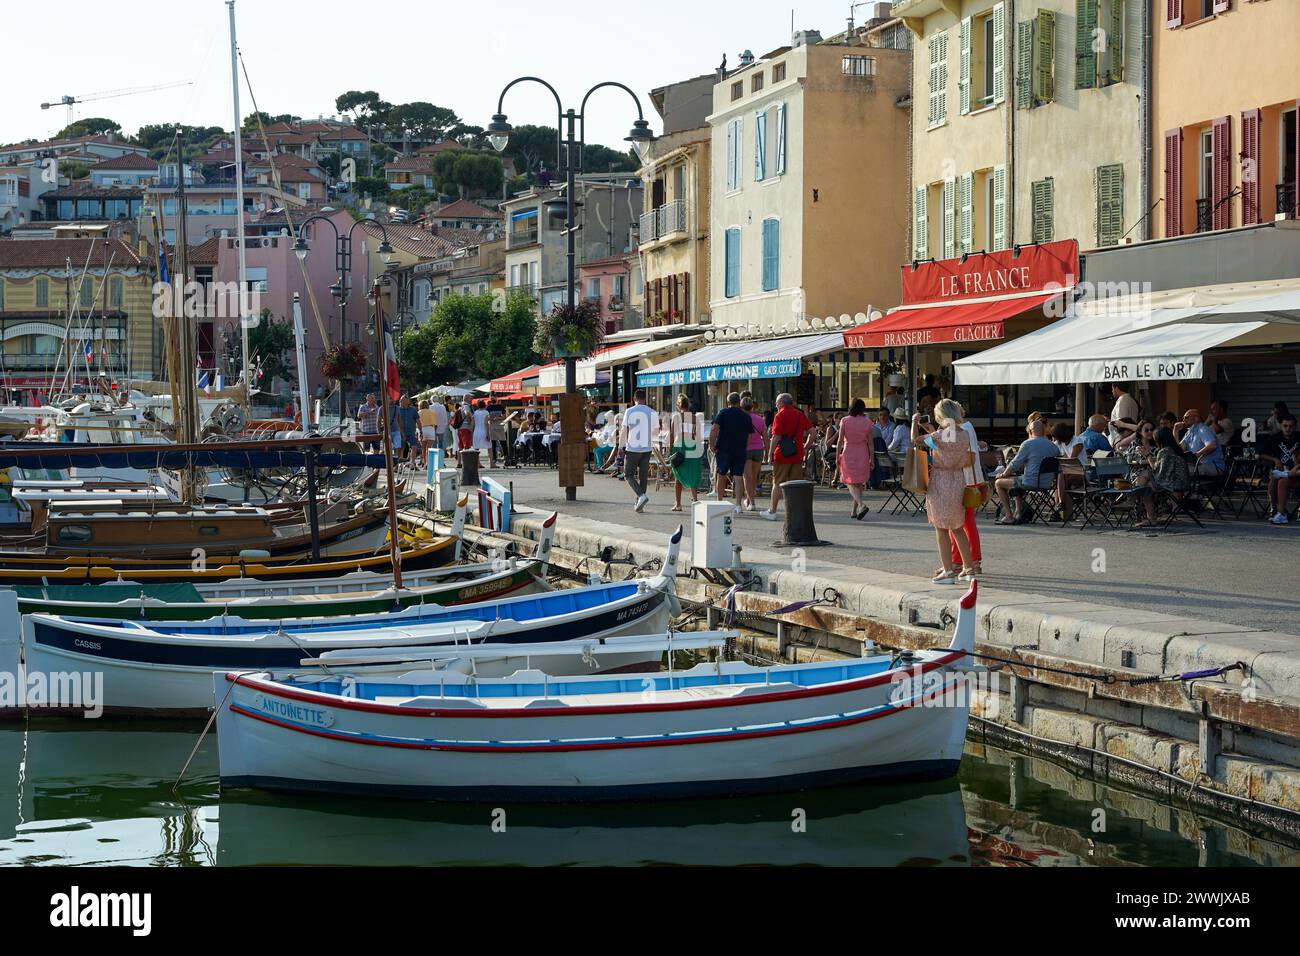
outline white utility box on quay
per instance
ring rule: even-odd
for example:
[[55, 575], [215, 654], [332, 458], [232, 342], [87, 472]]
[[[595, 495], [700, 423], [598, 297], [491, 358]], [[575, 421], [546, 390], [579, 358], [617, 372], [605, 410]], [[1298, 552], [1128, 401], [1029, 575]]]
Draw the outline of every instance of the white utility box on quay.
[[692, 566], [698, 568], [725, 569], [731, 567], [732, 559], [734, 504], [729, 502], [707, 501], [698, 501], [692, 504], [692, 531], [691, 554]]
[[439, 512], [455, 512], [459, 490], [458, 471], [454, 468], [436, 469], [435, 476], [433, 510]]

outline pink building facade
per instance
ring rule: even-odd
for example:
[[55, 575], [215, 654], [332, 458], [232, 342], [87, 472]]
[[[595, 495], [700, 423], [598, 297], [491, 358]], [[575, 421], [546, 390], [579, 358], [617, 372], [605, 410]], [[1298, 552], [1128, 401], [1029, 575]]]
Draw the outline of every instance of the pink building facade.
[[598, 304], [607, 335], [622, 330], [624, 326], [624, 312], [631, 290], [631, 279], [629, 267], [625, 255], [620, 255], [582, 263], [578, 267], [579, 286], [578, 297]]

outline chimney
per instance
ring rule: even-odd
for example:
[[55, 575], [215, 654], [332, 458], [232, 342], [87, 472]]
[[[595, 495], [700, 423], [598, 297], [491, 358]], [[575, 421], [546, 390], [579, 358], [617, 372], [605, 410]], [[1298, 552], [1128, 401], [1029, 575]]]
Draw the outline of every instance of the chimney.
[[750, 50], [747, 49], [741, 53], [739, 59], [739, 64], [742, 68], [750, 65], [754, 62], [755, 58]]
[[819, 30], [801, 30], [794, 32], [792, 39], [792, 46], [797, 48], [806, 45], [814, 45], [822, 42], [822, 37]]
[[886, 20], [892, 18], [892, 2], [876, 2], [874, 8], [873, 19], [878, 20]]

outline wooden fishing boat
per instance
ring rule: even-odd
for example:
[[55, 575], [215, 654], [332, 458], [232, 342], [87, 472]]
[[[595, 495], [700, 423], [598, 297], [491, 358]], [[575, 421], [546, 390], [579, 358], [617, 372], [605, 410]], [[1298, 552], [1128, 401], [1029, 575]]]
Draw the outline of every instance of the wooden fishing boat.
[[880, 779], [931, 779], [952, 776], [959, 767], [969, 710], [967, 678], [974, 645], [977, 585], [973, 583], [961, 604], [950, 646], [897, 658], [882, 656], [857, 660], [757, 667], [742, 663], [705, 663], [684, 671], [632, 677], [554, 677], [532, 670], [494, 679], [430, 672], [425, 679], [367, 678], [336, 673], [305, 676], [231, 672], [213, 675], [221, 786], [456, 800], [601, 800], [757, 793]]
[[[29, 673], [93, 671], [103, 674], [103, 705], [107, 711], [182, 716], [204, 715], [211, 707], [211, 674], [215, 671], [292, 667], [330, 650], [372, 654], [391, 648], [423, 654], [474, 644], [526, 644], [593, 639], [664, 631], [677, 604], [673, 588], [681, 528], [676, 530], [662, 573], [652, 578], [594, 585], [484, 603], [451, 606], [421, 605], [381, 614], [331, 618], [295, 618], [273, 622], [218, 615], [203, 621], [157, 622], [85, 619], [31, 613], [22, 618], [22, 652]], [[608, 666], [626, 667], [659, 659], [641, 649]]]
[[158, 621], [204, 620], [219, 615], [255, 620], [375, 614], [398, 608], [429, 604], [447, 606], [496, 600], [549, 590], [546, 579], [557, 514], [553, 514], [545, 521], [532, 558], [522, 560], [508, 559], [412, 572], [404, 576], [402, 590], [394, 589], [391, 576], [366, 571], [335, 578], [299, 581], [249, 581], [147, 585], [132, 583], [84, 585], [50, 585], [18, 587], [17, 611], [22, 614], [38, 613], [78, 617]]
[[[366, 571], [383, 572], [392, 566], [391, 555], [367, 550], [323, 556], [318, 562], [303, 554], [267, 557], [239, 556], [207, 556], [205, 564], [193, 559], [188, 563], [171, 560], [152, 562], [146, 560], [69, 558], [58, 560], [47, 558], [26, 562], [8, 561], [0, 570], [0, 586], [91, 583], [132, 581], [142, 583], [200, 582], [252, 578], [264, 581], [305, 579], [331, 577]], [[454, 560], [458, 538], [444, 537], [401, 550], [401, 562], [403, 570], [417, 570], [442, 566]]]

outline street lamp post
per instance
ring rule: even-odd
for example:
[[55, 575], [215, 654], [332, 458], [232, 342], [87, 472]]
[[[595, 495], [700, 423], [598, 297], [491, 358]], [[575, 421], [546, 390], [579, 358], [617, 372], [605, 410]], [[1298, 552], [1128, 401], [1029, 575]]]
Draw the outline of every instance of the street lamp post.
[[[606, 87], [616, 87], [628, 93], [636, 105], [638, 117], [626, 139], [630, 143], [643, 163], [653, 137], [645, 119], [639, 99], [629, 87], [615, 81], [606, 81], [596, 84], [584, 95], [578, 111], [564, 109], [559, 95], [551, 84], [535, 76], [523, 76], [513, 80], [504, 87], [498, 100], [498, 111], [487, 128], [489, 143], [500, 153], [507, 146], [512, 127], [503, 111], [504, 97], [514, 85], [527, 81], [540, 83], [552, 93], [557, 105], [557, 165], [563, 159], [566, 169], [566, 190], [562, 208], [566, 218], [566, 267], [566, 303], [572, 307], [576, 300], [576, 248], [575, 244], [576, 176], [582, 163], [582, 150], [585, 146], [585, 112], [588, 99], [596, 90]], [[565, 357], [565, 395], [576, 395], [576, 357]], [[565, 484], [566, 500], [576, 500], [576, 486]], [[559, 199], [547, 202], [549, 212], [561, 208]], [[562, 470], [559, 478], [563, 481], [565, 476]], [[561, 128], [565, 135], [561, 141]]]
[[[298, 227], [298, 236], [293, 245], [293, 250], [300, 260], [304, 262], [310, 248], [303, 236], [303, 229], [312, 222], [319, 221], [328, 224], [335, 234], [336, 269], [339, 273], [338, 291], [334, 296], [340, 300], [340, 346], [346, 337], [346, 314], [349, 297], [348, 277], [351, 270], [351, 246], [352, 234], [356, 228], [366, 223], [372, 223], [380, 228], [382, 240], [377, 251], [382, 257], [390, 255], [394, 252], [388, 241], [384, 225], [376, 220], [370, 219], [357, 220], [345, 233], [341, 233], [337, 225], [328, 217], [317, 214], [306, 218]], [[346, 420], [347, 414], [344, 385], [339, 381], [339, 424]]]

